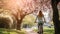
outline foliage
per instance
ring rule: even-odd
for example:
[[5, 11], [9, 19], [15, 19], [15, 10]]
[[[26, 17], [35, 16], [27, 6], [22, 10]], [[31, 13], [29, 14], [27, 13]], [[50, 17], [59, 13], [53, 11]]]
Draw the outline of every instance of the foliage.
[[23, 19], [23, 23], [21, 24], [25, 25], [26, 24], [31, 27], [32, 26], [36, 23], [33, 22], [35, 21], [35, 17], [32, 15], [28, 15]]

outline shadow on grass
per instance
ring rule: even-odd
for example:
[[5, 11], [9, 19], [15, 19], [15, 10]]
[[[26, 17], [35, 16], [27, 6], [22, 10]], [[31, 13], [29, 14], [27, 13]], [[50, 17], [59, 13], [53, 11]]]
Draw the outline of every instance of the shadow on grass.
[[54, 34], [54, 29], [49, 29], [51, 28], [47, 29], [44, 29], [44, 34]]
[[21, 31], [15, 30], [8, 29], [0, 28], [0, 34], [25, 34], [25, 31]]
[[11, 33], [6, 33], [0, 32], [0, 34], [9, 34]]
[[[44, 27], [43, 31], [44, 29], [43, 33], [46, 34], [54, 34], [54, 28], [52, 27], [53, 28]], [[33, 31], [38, 32], [38, 29], [34, 29]]]
[[2, 32], [0, 32], [0, 34], [5, 34]]

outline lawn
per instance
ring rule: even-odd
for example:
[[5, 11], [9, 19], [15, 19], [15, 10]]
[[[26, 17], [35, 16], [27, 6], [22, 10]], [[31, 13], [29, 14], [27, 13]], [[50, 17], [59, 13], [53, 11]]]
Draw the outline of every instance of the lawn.
[[[27, 32], [23, 29], [20, 31], [16, 30], [12, 30], [8, 29], [0, 28], [0, 34], [25, 34]], [[52, 27], [53, 28], [44, 27], [44, 34], [54, 34], [54, 28]], [[35, 29], [33, 31], [37, 32], [39, 30]]]
[[[44, 27], [43, 31], [44, 30], [43, 34], [54, 34], [54, 28], [52, 28], [54, 27], [50, 28], [44, 26]], [[39, 30], [35, 29], [33, 31], [37, 32]]]
[[25, 34], [25, 31], [24, 30], [20, 31], [16, 30], [12, 30], [8, 29], [0, 28], [0, 34]]
[[54, 28], [52, 27], [53, 28], [44, 27], [44, 34], [54, 34]]

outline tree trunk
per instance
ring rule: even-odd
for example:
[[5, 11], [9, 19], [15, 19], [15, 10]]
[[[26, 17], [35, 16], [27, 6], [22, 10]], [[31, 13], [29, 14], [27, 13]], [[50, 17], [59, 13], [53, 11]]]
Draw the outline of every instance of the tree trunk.
[[21, 26], [22, 20], [18, 20], [17, 23], [17, 30], [21, 30]]
[[19, 20], [17, 20], [17, 30], [21, 30], [21, 24], [24, 17], [24, 16]]
[[23, 18], [20, 19], [22, 20], [18, 20], [17, 23], [17, 30], [21, 30], [21, 25]]
[[58, 2], [58, 0], [50, 0], [52, 1], [51, 5], [52, 3], [53, 15], [53, 20], [55, 32], [55, 34], [60, 34], [60, 26], [59, 15], [57, 6]]

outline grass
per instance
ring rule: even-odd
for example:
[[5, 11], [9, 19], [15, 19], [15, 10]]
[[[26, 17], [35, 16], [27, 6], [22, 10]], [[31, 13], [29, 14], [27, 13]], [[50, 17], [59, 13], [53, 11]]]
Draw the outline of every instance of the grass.
[[[54, 34], [54, 28], [52, 27], [53, 28], [44, 27], [43, 31], [44, 29], [43, 34]], [[39, 30], [35, 29], [33, 31], [37, 32]]]
[[0, 34], [25, 34], [25, 31], [24, 30], [18, 31], [20, 30], [12, 30], [8, 29], [0, 28]]
[[[23, 28], [21, 31], [17, 30], [12, 30], [8, 29], [0, 28], [0, 34], [25, 34], [26, 32]], [[44, 27], [44, 34], [54, 34], [54, 28], [52, 27], [53, 28]], [[37, 29], [33, 29], [33, 31], [37, 32], [38, 30]]]
[[54, 34], [54, 28], [52, 27], [53, 28], [44, 27], [44, 34]]

